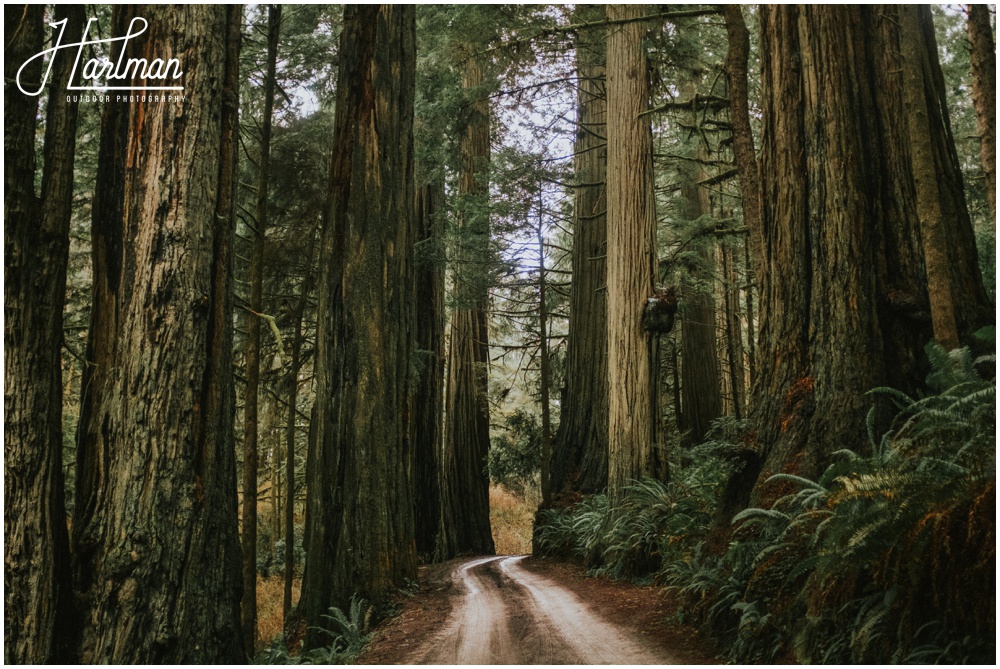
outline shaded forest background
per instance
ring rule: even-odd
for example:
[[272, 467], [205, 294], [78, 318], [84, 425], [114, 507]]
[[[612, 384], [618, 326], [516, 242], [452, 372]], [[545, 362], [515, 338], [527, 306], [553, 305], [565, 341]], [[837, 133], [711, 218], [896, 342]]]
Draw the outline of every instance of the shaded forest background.
[[[533, 507], [533, 551], [582, 560], [598, 573], [653, 581], [672, 589], [684, 613], [737, 662], [986, 662], [995, 657], [995, 9], [991, 6], [726, 7], [702, 6], [38, 6], [5, 6], [5, 662], [135, 662], [349, 661], [400, 592], [413, 591], [418, 563], [505, 549], [491, 526], [490, 509]], [[67, 101], [72, 58], [57, 57], [46, 93], [30, 99], [11, 85], [18, 67], [54, 37], [48, 23], [67, 18], [65, 43], [94, 16], [103, 35], [120, 35], [137, 15], [152, 26], [125, 56], [184, 55], [184, 104]]]

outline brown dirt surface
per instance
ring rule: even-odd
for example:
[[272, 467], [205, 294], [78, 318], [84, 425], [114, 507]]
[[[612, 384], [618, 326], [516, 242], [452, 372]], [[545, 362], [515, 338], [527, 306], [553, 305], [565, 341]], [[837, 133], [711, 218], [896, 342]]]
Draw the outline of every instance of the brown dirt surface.
[[582, 567], [548, 558], [498, 558], [460, 559], [419, 568], [419, 594], [400, 600], [400, 614], [382, 623], [374, 632], [371, 643], [357, 660], [358, 664], [459, 663], [553, 664], [632, 663], [718, 664], [708, 644], [691, 627], [674, 622], [676, 606], [659, 589], [601, 578], [589, 578]]
[[721, 664], [712, 647], [693, 626], [676, 622], [678, 606], [674, 597], [655, 586], [642, 586], [605, 577], [589, 577], [584, 567], [552, 558], [533, 557], [523, 563], [525, 568], [555, 581], [568, 588], [593, 608], [596, 613], [634, 631], [645, 640], [669, 653], [681, 664]]
[[447, 562], [420, 566], [418, 570], [419, 592], [413, 596], [403, 598], [398, 602], [399, 614], [382, 622], [374, 631], [372, 639], [360, 656], [355, 661], [359, 664], [404, 664], [406, 658], [435, 631], [445, 626], [451, 614], [452, 602], [459, 593], [451, 579], [451, 572], [467, 558], [459, 558]]

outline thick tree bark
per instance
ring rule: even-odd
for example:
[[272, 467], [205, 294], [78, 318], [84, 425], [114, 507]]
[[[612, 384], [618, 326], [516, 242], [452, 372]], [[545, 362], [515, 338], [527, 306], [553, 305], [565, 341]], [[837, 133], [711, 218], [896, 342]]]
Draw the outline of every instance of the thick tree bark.
[[[609, 494], [614, 501], [629, 483], [651, 473], [654, 432], [653, 399], [651, 391], [651, 340], [641, 325], [644, 302], [653, 294], [656, 262], [656, 223], [652, 165], [652, 139], [648, 116], [641, 116], [648, 108], [647, 60], [643, 44], [646, 29], [643, 23], [636, 21], [609, 29], [607, 44], [607, 98], [608, 175], [607, 284], [609, 414]], [[607, 5], [607, 19], [615, 21], [641, 18], [648, 10], [642, 5]]]
[[81, 661], [96, 663], [239, 663], [246, 660], [240, 629], [240, 566], [233, 435], [232, 326], [232, 255], [241, 9], [237, 6], [146, 6], [113, 9], [113, 34], [123, 35], [132, 16], [144, 16], [150, 28], [139, 40], [129, 40], [127, 56], [151, 58], [181, 55], [186, 102], [109, 104], [104, 120], [94, 212], [94, 297], [79, 451], [76, 515], [72, 527], [83, 627]]
[[990, 218], [995, 221], [996, 215], [996, 176], [995, 171], [996, 149], [995, 141], [996, 129], [996, 59], [995, 42], [991, 25], [989, 5], [981, 4], [968, 4], [968, 32], [970, 43], [970, 62], [972, 74], [973, 99], [981, 144], [980, 152], [990, 210]]
[[883, 60], [888, 50], [880, 33], [887, 25], [873, 8], [850, 6], [763, 6], [761, 12], [763, 68], [762, 93], [764, 126], [761, 164], [764, 246], [759, 279], [762, 283], [759, 373], [754, 389], [752, 435], [765, 461], [752, 498], [756, 504], [766, 503], [782, 490], [764, 483], [779, 470], [813, 478], [823, 471], [835, 449], [867, 450], [866, 419], [870, 401], [864, 393], [881, 384], [911, 390], [923, 376], [916, 361], [927, 334], [927, 322], [918, 310], [901, 309], [900, 294], [915, 304], [926, 304], [913, 192], [900, 146], [906, 146], [899, 123], [899, 87]]
[[[607, 205], [605, 182], [607, 162], [605, 71], [606, 30], [599, 27], [579, 31], [576, 47], [578, 81], [577, 94], [578, 125], [575, 146], [574, 172], [578, 185], [574, 192], [573, 222], [572, 277], [566, 358], [565, 382], [560, 405], [560, 420], [552, 446], [551, 487], [555, 494], [568, 491], [595, 493], [607, 488], [608, 465], [607, 305], [606, 301]], [[603, 18], [599, 6], [580, 7], [582, 20]]]
[[962, 173], [950, 127], [943, 75], [940, 68], [931, 12], [928, 5], [894, 7], [899, 30], [897, 42], [902, 58], [903, 100], [909, 131], [909, 147], [924, 254], [935, 340], [949, 349], [969, 341], [970, 335], [980, 327], [994, 321], [995, 316], [984, 287], [979, 266], [974, 234], [967, 208]]
[[[5, 219], [4, 340], [5, 378], [4, 441], [5, 663], [28, 664], [70, 661], [72, 589], [62, 467], [62, 400], [61, 351], [73, 179], [77, 106], [65, 100], [74, 60], [66, 54], [55, 59], [47, 107], [41, 199], [35, 196], [35, 119], [39, 98], [25, 95], [13, 84], [18, 70], [27, 59], [42, 50], [43, 6], [9, 5], [5, 7]], [[84, 15], [80, 6], [57, 6], [55, 21], [66, 20], [64, 42], [79, 42]], [[21, 81], [31, 91], [42, 77], [40, 58], [23, 71]]]
[[335, 135], [327, 218], [322, 234], [319, 289], [313, 467], [309, 474], [310, 535], [300, 608], [307, 622], [306, 649], [327, 644], [330, 638], [319, 630], [332, 624], [324, 617], [332, 605], [346, 611], [355, 594], [382, 611], [393, 593], [416, 575], [413, 515], [408, 475], [410, 380], [413, 343], [413, 138], [412, 134], [415, 68], [415, 17], [413, 6], [346, 6], [341, 41]]
[[461, 169], [459, 177], [460, 211], [460, 240], [456, 249], [455, 290], [457, 306], [452, 313], [446, 398], [445, 440], [442, 462], [441, 497], [442, 512], [436, 557], [442, 561], [463, 553], [492, 554], [494, 550], [489, 513], [489, 484], [486, 462], [489, 446], [489, 412], [488, 389], [489, 361], [488, 312], [488, 273], [479, 269], [490, 257], [490, 221], [484, 205], [489, 192], [484, 171], [490, 158], [490, 129], [488, 100], [477, 91], [485, 82], [483, 66], [476, 56], [469, 56], [463, 64], [463, 88], [474, 98], [468, 105], [460, 139]]
[[241, 619], [248, 655], [252, 657], [257, 638], [257, 608], [256, 585], [258, 475], [259, 461], [258, 401], [260, 372], [261, 323], [264, 250], [266, 240], [270, 144], [276, 77], [277, 50], [280, 31], [281, 5], [268, 5], [268, 30], [263, 109], [260, 130], [260, 149], [254, 221], [256, 226], [250, 263], [250, 312], [247, 319], [246, 372], [244, 407], [244, 434], [242, 480], [243, 484], [242, 529], [241, 534], [242, 550], [243, 598], [241, 604]]
[[420, 374], [415, 390], [411, 417], [413, 424], [413, 460], [412, 473], [416, 546], [418, 555], [426, 561], [434, 555], [441, 512], [439, 470], [444, 398], [444, 337], [445, 315], [444, 299], [445, 281], [440, 217], [445, 196], [443, 183], [425, 183], [416, 188], [415, 215], [415, 236], [417, 252], [415, 290], [416, 294], [416, 345]]

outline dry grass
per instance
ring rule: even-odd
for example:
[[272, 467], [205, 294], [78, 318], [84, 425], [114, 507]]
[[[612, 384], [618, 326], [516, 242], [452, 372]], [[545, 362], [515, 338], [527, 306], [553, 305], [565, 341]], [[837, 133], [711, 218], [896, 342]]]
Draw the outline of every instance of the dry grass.
[[502, 555], [530, 554], [532, 550], [532, 533], [534, 516], [540, 500], [540, 492], [530, 487], [523, 497], [509, 491], [501, 485], [490, 484], [490, 518], [496, 553]]
[[[265, 647], [277, 636], [283, 632], [283, 597], [284, 581], [283, 576], [275, 575], [265, 579], [258, 575], [257, 580], [258, 634], [258, 648]], [[299, 598], [301, 589], [301, 578], [295, 577], [292, 584], [292, 601], [293, 607]]]

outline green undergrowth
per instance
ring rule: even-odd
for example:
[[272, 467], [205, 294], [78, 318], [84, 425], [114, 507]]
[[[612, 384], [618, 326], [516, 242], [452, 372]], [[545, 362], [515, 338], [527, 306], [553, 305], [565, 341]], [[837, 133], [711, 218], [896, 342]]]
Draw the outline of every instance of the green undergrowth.
[[341, 665], [354, 663], [369, 641], [372, 622], [372, 610], [365, 600], [353, 597], [347, 613], [336, 607], [330, 607], [328, 614], [323, 616], [327, 626], [319, 629], [329, 637], [327, 645], [294, 655], [289, 653], [282, 635], [277, 636], [268, 647], [258, 653], [254, 660], [254, 664], [302, 664], [325, 665], [337, 664]]
[[874, 416], [869, 420], [870, 454], [862, 455], [846, 448], [836, 453], [833, 464], [816, 481], [782, 473], [772, 478], [791, 491], [766, 508], [750, 508], [737, 515], [728, 534], [714, 527], [720, 497], [729, 469], [726, 453], [735, 450], [743, 425], [731, 420], [718, 421], [706, 443], [692, 451], [692, 464], [679, 469], [669, 484], [647, 479], [630, 486], [620, 507], [612, 512], [604, 495], [590, 497], [570, 509], [548, 510], [541, 516], [535, 542], [540, 552], [582, 559], [596, 573], [657, 583], [674, 592], [680, 604], [679, 617], [698, 626], [722, 649], [725, 660], [741, 663], [769, 663], [790, 659], [810, 663], [993, 663], [995, 656], [995, 383], [976, 370], [994, 366], [994, 355], [975, 359], [967, 348], [948, 352], [933, 343], [926, 348], [932, 367], [926, 396], [912, 398], [889, 388], [871, 390], [872, 399], [891, 403], [898, 413], [887, 431], [876, 435]]

